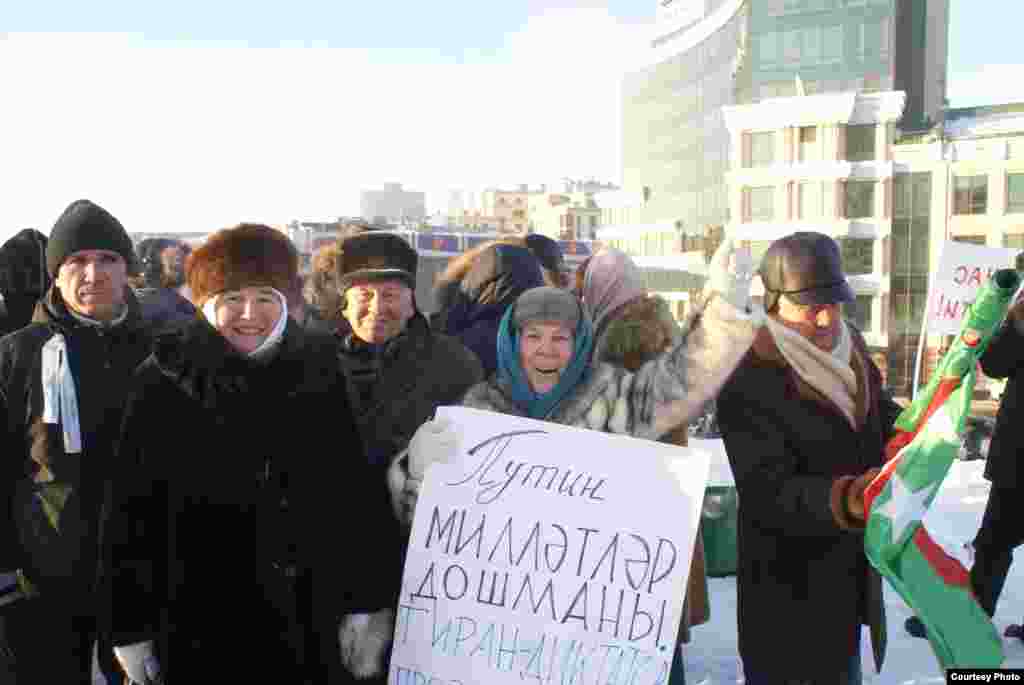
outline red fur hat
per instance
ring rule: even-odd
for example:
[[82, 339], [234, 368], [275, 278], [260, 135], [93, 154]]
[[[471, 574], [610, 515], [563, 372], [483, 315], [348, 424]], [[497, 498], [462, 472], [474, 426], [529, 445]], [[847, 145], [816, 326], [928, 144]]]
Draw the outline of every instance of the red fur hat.
[[240, 224], [234, 227], [218, 231], [208, 238], [204, 244], [189, 255], [186, 262], [186, 274], [193, 301], [200, 308], [209, 298], [222, 292], [257, 286], [271, 286], [286, 295], [293, 287], [298, 275], [298, 255], [294, 246], [285, 234], [267, 226], [258, 224]]

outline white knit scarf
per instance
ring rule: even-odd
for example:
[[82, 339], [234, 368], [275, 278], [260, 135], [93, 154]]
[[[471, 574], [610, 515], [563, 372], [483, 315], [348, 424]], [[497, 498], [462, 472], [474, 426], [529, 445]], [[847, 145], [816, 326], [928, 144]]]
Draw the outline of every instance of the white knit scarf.
[[[75, 382], [69, 365], [66, 338], [61, 334], [56, 332], [42, 348], [41, 375], [44, 403], [42, 420], [46, 424], [61, 424], [65, 452], [69, 454], [81, 453], [82, 449], [80, 419]], [[73, 318], [83, 324], [97, 328], [110, 328], [121, 324], [127, 317], [128, 310], [126, 306], [117, 317], [110, 321], [102, 321], [81, 315], [69, 308], [69, 312]]]
[[831, 353], [823, 351], [801, 335], [770, 316], [766, 317], [767, 325], [780, 351], [793, 370], [806, 382], [836, 404], [854, 430], [858, 428], [855, 415], [858, 384], [857, 376], [851, 365], [852, 341], [848, 327], [844, 321], [840, 321], [840, 338], [835, 348]]
[[[288, 317], [287, 301], [284, 295], [276, 289], [270, 288], [281, 304], [282, 312], [273, 329], [264, 341], [254, 350], [245, 356], [255, 361], [263, 360], [273, 352], [282, 340]], [[216, 306], [223, 293], [209, 298], [202, 307], [202, 311], [207, 321], [216, 329], [217, 325]]]
[[71, 454], [80, 453], [82, 449], [80, 423], [75, 384], [68, 359], [66, 340], [62, 334], [57, 333], [46, 342], [42, 349], [42, 384], [44, 400], [43, 422], [49, 424], [61, 424], [65, 452]]

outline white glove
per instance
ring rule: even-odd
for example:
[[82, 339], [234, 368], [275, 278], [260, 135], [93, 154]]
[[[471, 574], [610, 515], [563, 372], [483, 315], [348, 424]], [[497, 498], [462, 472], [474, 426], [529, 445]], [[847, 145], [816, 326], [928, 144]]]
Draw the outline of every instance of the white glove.
[[707, 288], [720, 294], [724, 299], [743, 311], [748, 310], [750, 302], [750, 289], [754, 274], [754, 270], [749, 258], [749, 251], [736, 251], [732, 238], [725, 238], [714, 254], [709, 265]]
[[387, 472], [387, 483], [393, 511], [397, 519], [407, 530], [411, 529], [417, 500], [422, 484], [422, 480], [413, 478], [409, 472], [410, 464], [408, 449], [404, 449], [392, 459]]
[[349, 614], [342, 619], [339, 629], [339, 642], [341, 653], [341, 660], [346, 669], [358, 680], [380, 677], [384, 674], [387, 653], [393, 639], [395, 612], [391, 608], [372, 613]]
[[429, 420], [420, 426], [410, 441], [408, 448], [409, 456], [409, 472], [411, 477], [418, 480], [422, 480], [428, 466], [433, 463], [452, 461], [458, 453], [459, 436], [450, 420], [442, 418]]
[[130, 683], [137, 683], [141, 685], [157, 685], [163, 682], [159, 661], [156, 656], [153, 641], [146, 641], [122, 647], [114, 647], [114, 653], [121, 667], [127, 676]]

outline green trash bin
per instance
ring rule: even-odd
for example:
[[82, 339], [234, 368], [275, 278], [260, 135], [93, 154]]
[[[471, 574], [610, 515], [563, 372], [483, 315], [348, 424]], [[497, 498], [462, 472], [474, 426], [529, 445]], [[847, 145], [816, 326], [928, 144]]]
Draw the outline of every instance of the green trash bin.
[[706, 575], [710, 577], [722, 577], [735, 575], [737, 570], [737, 532], [738, 498], [735, 486], [708, 486], [705, 492], [702, 513], [702, 525], [706, 570]]

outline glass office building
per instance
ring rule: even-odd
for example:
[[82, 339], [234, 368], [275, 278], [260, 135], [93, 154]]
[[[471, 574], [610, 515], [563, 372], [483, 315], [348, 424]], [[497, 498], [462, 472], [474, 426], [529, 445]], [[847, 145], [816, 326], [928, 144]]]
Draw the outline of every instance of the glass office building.
[[631, 223], [675, 222], [680, 231], [694, 236], [730, 222], [725, 182], [730, 150], [721, 110], [722, 105], [754, 103], [766, 98], [796, 95], [798, 76], [805, 93], [902, 90], [908, 93], [902, 127], [917, 128], [936, 118], [944, 102], [949, 0], [667, 0], [659, 0], [659, 12], [679, 2], [688, 19], [665, 25], [651, 43], [648, 63], [626, 75], [623, 86], [623, 187], [640, 194], [644, 202], [631, 213]]
[[632, 215], [633, 222], [679, 221], [681, 230], [689, 234], [701, 233], [706, 225], [722, 225], [727, 219], [727, 201], [724, 177], [728, 164], [729, 142], [720, 107], [735, 103], [737, 83], [736, 79], [747, 23], [746, 2], [710, 2], [713, 12], [686, 29], [655, 40], [654, 59], [645, 67], [627, 75], [623, 84], [623, 180], [626, 187], [641, 192], [645, 204]]

